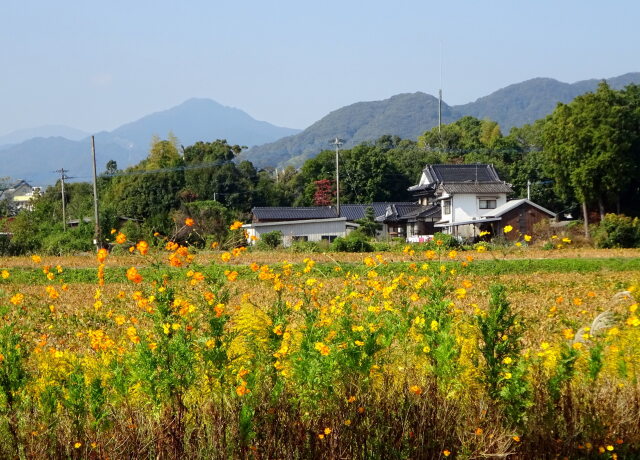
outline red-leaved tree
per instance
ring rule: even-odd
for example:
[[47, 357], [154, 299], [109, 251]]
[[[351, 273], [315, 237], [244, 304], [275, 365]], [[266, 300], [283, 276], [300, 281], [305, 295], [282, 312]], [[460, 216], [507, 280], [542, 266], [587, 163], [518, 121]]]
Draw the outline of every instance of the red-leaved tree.
[[323, 179], [314, 182], [316, 188], [314, 196], [314, 206], [328, 206], [332, 204], [332, 200], [334, 195], [333, 184], [331, 180], [327, 179]]

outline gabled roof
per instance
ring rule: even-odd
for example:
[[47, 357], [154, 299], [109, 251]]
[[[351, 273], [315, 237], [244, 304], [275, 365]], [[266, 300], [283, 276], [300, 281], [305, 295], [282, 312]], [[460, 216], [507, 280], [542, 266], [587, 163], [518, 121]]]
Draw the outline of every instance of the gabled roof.
[[549, 210], [527, 199], [516, 199], [507, 202], [500, 206], [485, 213], [483, 217], [499, 217], [503, 215], [509, 211], [518, 207], [526, 203], [534, 207], [547, 214], [551, 217], [555, 217], [557, 215]]
[[427, 165], [423, 171], [431, 183], [466, 182], [501, 182], [501, 181], [493, 165], [489, 164], [436, 164], [434, 165]]
[[453, 182], [451, 183], [443, 183], [438, 187], [438, 191], [443, 191], [451, 195], [455, 194], [474, 193], [484, 194], [487, 193], [512, 193], [513, 191], [510, 185], [503, 182], [487, 182], [483, 183], [467, 182]]
[[253, 207], [252, 212], [254, 218], [260, 221], [271, 220], [269, 221], [290, 220], [323, 219], [330, 218], [336, 218], [338, 216], [334, 208], [329, 206], [324, 206], [320, 207]]

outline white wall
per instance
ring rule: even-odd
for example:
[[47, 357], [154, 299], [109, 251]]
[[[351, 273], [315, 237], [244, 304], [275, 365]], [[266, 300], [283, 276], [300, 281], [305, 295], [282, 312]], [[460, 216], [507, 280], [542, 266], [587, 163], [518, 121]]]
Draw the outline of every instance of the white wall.
[[346, 224], [346, 220], [334, 220], [322, 222], [315, 220], [313, 221], [298, 221], [290, 223], [286, 222], [275, 222], [268, 225], [261, 224], [255, 225], [255, 224], [245, 227], [250, 236], [256, 236], [260, 239], [262, 234], [274, 231], [280, 231], [283, 235], [283, 246], [291, 246], [295, 236], [306, 236], [309, 241], [321, 241], [322, 236], [327, 236], [344, 237], [348, 233]]
[[[507, 202], [506, 193], [499, 193], [497, 194], [457, 194], [450, 196], [444, 194], [443, 197], [448, 197], [452, 202], [452, 212], [450, 215], [444, 214], [444, 207], [443, 210], [441, 221], [452, 223], [466, 221], [478, 218], [491, 211], [490, 209], [479, 209], [479, 199], [496, 199], [496, 208]], [[470, 237], [474, 236], [474, 225], [458, 226], [457, 235], [465, 237]]]

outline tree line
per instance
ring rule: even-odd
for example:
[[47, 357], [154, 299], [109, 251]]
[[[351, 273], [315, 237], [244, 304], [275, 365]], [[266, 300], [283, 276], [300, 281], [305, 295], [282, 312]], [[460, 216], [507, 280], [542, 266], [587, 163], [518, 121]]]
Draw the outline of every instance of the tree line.
[[[425, 164], [448, 163], [493, 163], [502, 179], [512, 184], [517, 197], [526, 197], [528, 188], [533, 201], [556, 212], [582, 214], [587, 219], [613, 212], [637, 216], [640, 212], [640, 87], [635, 84], [616, 92], [603, 81], [595, 92], [582, 95], [567, 104], [559, 104], [551, 115], [532, 124], [514, 128], [505, 136], [495, 121], [466, 116], [453, 123], [428, 130], [415, 141], [387, 135], [340, 152], [340, 189], [342, 203], [368, 203], [374, 201], [414, 201], [407, 188], [417, 183]], [[146, 237], [154, 233], [174, 234], [185, 217], [191, 217], [202, 226], [200, 234], [222, 238], [231, 219], [247, 220], [253, 206], [309, 206], [330, 204], [335, 197], [335, 151], [326, 149], [297, 169], [293, 167], [256, 169], [250, 161], [235, 161], [243, 147], [219, 140], [182, 147], [176, 137], [169, 134], [167, 139], [153, 138], [147, 159], [123, 171], [111, 160], [98, 180], [101, 209], [102, 235], [108, 235], [110, 229], [124, 227], [134, 236]], [[79, 227], [63, 232], [60, 183], [56, 183], [36, 199], [32, 211], [21, 212], [5, 228], [13, 233], [13, 252], [90, 249], [92, 224], [80, 222]], [[76, 219], [92, 215], [92, 189], [89, 183], [67, 183], [65, 196], [67, 215]]]

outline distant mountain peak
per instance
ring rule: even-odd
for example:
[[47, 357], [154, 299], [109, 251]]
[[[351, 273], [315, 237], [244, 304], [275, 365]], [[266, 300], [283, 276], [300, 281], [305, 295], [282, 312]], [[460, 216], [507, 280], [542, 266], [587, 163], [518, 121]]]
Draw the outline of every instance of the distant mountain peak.
[[[218, 139], [226, 139], [229, 143], [249, 146], [261, 144], [300, 132], [299, 130], [275, 126], [267, 122], [256, 120], [242, 110], [224, 106], [213, 100], [204, 98], [191, 98], [176, 106], [147, 115], [137, 120], [125, 124], [110, 132], [102, 132], [95, 135], [98, 164], [104, 166], [108, 160], [115, 160], [120, 167], [127, 167], [137, 163], [147, 156], [151, 139], [155, 135], [165, 138], [171, 131], [183, 145], [190, 145], [198, 141], [214, 141]], [[21, 158], [21, 162], [5, 161], [9, 166], [3, 170], [3, 174], [13, 177], [29, 177], [35, 184], [44, 184], [53, 183], [56, 177], [50, 172], [61, 167], [72, 170], [74, 176], [90, 176], [90, 147], [86, 139], [79, 141], [73, 141], [60, 137], [48, 139], [31, 138], [11, 146], [0, 147], [0, 159]]]

